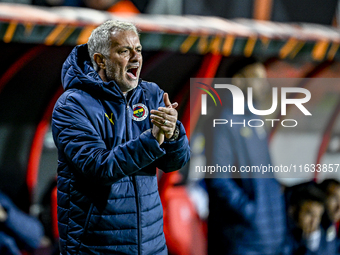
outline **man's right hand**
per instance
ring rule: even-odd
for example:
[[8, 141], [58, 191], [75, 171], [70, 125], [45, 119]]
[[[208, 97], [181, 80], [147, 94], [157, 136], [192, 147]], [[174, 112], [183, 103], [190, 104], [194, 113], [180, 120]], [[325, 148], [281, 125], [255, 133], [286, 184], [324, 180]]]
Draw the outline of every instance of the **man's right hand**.
[[[161, 129], [161, 125], [154, 120], [155, 116], [151, 116], [153, 125], [152, 132], [153, 135], [159, 143], [160, 145], [164, 142], [165, 136], [165, 132]], [[164, 93], [163, 97], [164, 103], [166, 108], [173, 108], [173, 109], [177, 108], [178, 104], [177, 102], [173, 103], [170, 102], [169, 97], [167, 93]], [[177, 119], [177, 111], [175, 112], [176, 114], [176, 121]], [[151, 111], [151, 113], [154, 113], [156, 111]]]

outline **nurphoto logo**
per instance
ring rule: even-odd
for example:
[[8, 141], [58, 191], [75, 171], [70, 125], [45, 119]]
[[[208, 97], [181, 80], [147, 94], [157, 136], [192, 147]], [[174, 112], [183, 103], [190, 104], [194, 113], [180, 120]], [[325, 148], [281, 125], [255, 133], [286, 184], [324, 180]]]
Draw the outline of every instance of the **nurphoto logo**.
[[[311, 99], [311, 94], [308, 89], [299, 87], [271, 87], [271, 107], [268, 109], [257, 109], [254, 105], [254, 98], [253, 87], [246, 87], [246, 97], [242, 90], [238, 86], [226, 83], [215, 83], [210, 86], [207, 84], [196, 80], [194, 87], [201, 90], [206, 93], [201, 94], [200, 100], [201, 102], [201, 115], [207, 115], [208, 109], [208, 95], [216, 106], [223, 107], [223, 100], [229, 100], [220, 96], [221, 92], [228, 90], [232, 98], [232, 109], [233, 115], [245, 115], [245, 108], [247, 107], [252, 114], [260, 116], [267, 116], [272, 114], [277, 110], [280, 100], [280, 112], [281, 116], [287, 116], [287, 105], [294, 105], [306, 116], [310, 116], [312, 115], [308, 109], [303, 105]], [[252, 119], [248, 121], [238, 122], [233, 122], [233, 120], [221, 119], [213, 119], [212, 124], [214, 128], [217, 125], [224, 125], [229, 123], [232, 126], [237, 124], [246, 126], [247, 123], [249, 127], [262, 127], [266, 121], [270, 123], [273, 128], [275, 121], [280, 121], [283, 127], [294, 127], [298, 125], [297, 120], [293, 119]], [[300, 93], [303, 97], [298, 98], [290, 98], [287, 96], [294, 93], [295, 94]]]

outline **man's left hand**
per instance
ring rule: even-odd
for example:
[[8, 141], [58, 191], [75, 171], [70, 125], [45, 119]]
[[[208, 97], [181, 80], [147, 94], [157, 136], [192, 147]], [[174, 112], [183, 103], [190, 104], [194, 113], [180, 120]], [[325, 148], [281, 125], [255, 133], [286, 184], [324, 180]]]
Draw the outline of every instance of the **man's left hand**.
[[169, 139], [173, 136], [176, 125], [178, 114], [177, 110], [175, 109], [178, 105], [178, 103], [175, 103], [171, 104], [169, 97], [167, 93], [164, 93], [163, 99], [165, 104], [165, 107], [160, 107], [156, 110], [151, 110], [151, 122], [155, 125], [162, 131], [163, 131], [166, 138]]

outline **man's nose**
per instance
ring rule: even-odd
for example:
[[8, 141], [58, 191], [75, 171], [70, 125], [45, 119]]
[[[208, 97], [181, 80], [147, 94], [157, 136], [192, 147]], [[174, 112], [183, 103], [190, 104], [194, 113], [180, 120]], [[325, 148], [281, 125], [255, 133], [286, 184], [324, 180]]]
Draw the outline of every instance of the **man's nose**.
[[137, 50], [132, 50], [131, 54], [130, 61], [134, 62], [139, 61], [139, 59], [143, 56], [141, 56], [140, 52], [136, 51]]

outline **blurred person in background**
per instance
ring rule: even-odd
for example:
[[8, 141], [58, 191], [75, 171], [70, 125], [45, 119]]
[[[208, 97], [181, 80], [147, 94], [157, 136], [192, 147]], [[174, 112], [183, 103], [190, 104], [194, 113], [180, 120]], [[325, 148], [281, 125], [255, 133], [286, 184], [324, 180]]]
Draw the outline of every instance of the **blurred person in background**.
[[[279, 183], [274, 177], [272, 173], [235, 173], [231, 174], [221, 173], [205, 179], [209, 198], [208, 237], [208, 254], [214, 254], [271, 255], [282, 254], [286, 247], [286, 218], [284, 194]], [[233, 100], [229, 90], [219, 90], [219, 94], [223, 100], [223, 109], [214, 115], [214, 119], [224, 119], [239, 123], [232, 126], [228, 125], [216, 125], [206, 136], [207, 165], [234, 166], [239, 170], [241, 166], [267, 166], [271, 164], [266, 131], [263, 126], [253, 128], [241, 123], [261, 117], [251, 113], [245, 103], [245, 115], [233, 115]], [[232, 77], [232, 84], [238, 86], [246, 96], [248, 87], [252, 87], [254, 101], [258, 103], [265, 98], [270, 88], [266, 78], [266, 71], [263, 64], [252, 58], [240, 58], [232, 61], [228, 68], [227, 77]]]
[[327, 232], [328, 231], [330, 235], [334, 233], [335, 236], [336, 234], [337, 244], [337, 250], [340, 255], [340, 232], [339, 228], [340, 218], [340, 183], [338, 180], [334, 179], [326, 179], [320, 183], [319, 186], [322, 191], [326, 194], [326, 210], [325, 217], [323, 217], [323, 224], [328, 228]]
[[337, 254], [337, 242], [334, 229], [326, 227], [321, 224], [322, 218], [326, 208], [325, 206], [326, 198], [325, 194], [318, 187], [314, 182], [307, 182], [309, 183], [304, 183], [291, 187], [287, 189], [287, 198], [289, 221], [288, 219], [290, 241], [292, 250], [290, 254], [297, 255], [333, 255]]
[[186, 164], [190, 156], [190, 150], [184, 127], [177, 119], [176, 103], [171, 104], [168, 95], [154, 83], [144, 81], [139, 78], [142, 66], [142, 50], [137, 29], [132, 23], [109, 20], [93, 30], [87, 44], [76, 46], [65, 62], [62, 69], [62, 81], [65, 91], [57, 101], [52, 114], [52, 131], [54, 140], [58, 150], [58, 179], [57, 183], [58, 225], [60, 240], [60, 250], [62, 254], [168, 254], [163, 229], [163, 211], [158, 191], [156, 167], [166, 172], [177, 170]]
[[41, 223], [35, 218], [25, 213], [19, 209], [14, 204], [9, 197], [0, 191], [0, 255], [20, 255], [22, 251], [27, 251], [32, 252], [38, 247], [42, 240], [43, 236], [43, 227]]
[[327, 198], [326, 203], [326, 210], [328, 215], [331, 222], [331, 223], [335, 225], [338, 233], [339, 228], [338, 224], [340, 220], [340, 183], [338, 180], [334, 179], [326, 179], [320, 183], [319, 186], [321, 190], [325, 193]]

